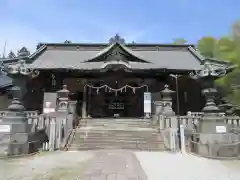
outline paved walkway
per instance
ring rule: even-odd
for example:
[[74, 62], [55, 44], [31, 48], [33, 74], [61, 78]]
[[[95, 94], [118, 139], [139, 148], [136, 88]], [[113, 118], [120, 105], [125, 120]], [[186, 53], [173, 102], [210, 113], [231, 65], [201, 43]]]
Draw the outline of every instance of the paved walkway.
[[39, 155], [33, 157], [11, 160], [6, 161], [0, 160], [0, 179], [3, 180], [147, 180], [145, 173], [141, 167], [139, 162], [134, 152], [121, 150], [103, 150], [101, 151], [70, 152], [60, 152], [50, 153]]
[[187, 154], [183, 155], [180, 153], [175, 154], [167, 152], [137, 152], [136, 154], [140, 162], [148, 177], [148, 180], [240, 180], [240, 160], [213, 160], [195, 156]]
[[188, 155], [182, 155], [179, 153], [174, 154], [167, 152], [134, 152], [122, 150], [104, 150], [102, 151], [68, 152], [61, 152], [45, 153], [31, 157], [11, 160], [0, 160], [0, 180], [177, 180], [240, 180], [240, 161], [226, 161], [214, 160]]
[[92, 180], [147, 180], [147, 178], [142, 168], [141, 167], [139, 162], [134, 153], [132, 152], [120, 150], [115, 150], [117, 151], [102, 151], [96, 152], [95, 157], [88, 164], [87, 170], [83, 173], [82, 177], [78, 177], [81, 179]]

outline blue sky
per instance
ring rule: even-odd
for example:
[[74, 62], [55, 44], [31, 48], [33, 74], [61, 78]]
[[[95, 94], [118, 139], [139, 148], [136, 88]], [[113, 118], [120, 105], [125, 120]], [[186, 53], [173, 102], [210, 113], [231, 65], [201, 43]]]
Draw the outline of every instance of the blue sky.
[[128, 41], [132, 41], [148, 43], [170, 43], [176, 38], [185, 38], [190, 43], [194, 43], [203, 36], [213, 36], [217, 37], [229, 34], [231, 25], [234, 21], [240, 19], [240, 0], [120, 0], [113, 1], [108, 0], [53, 0], [0, 0], [0, 37], [0, 50], [4, 45], [4, 41], [7, 40], [7, 50], [12, 49], [15, 51], [24, 45], [33, 51], [38, 42], [62, 42], [67, 39], [76, 42], [107, 42], [110, 37], [118, 33]]

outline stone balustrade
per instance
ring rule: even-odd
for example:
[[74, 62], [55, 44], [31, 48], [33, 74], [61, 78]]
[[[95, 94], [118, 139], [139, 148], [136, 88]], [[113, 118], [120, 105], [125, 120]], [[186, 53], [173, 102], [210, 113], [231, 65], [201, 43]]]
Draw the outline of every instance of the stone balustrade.
[[[71, 132], [76, 124], [76, 114], [75, 114], [73, 109], [76, 108], [76, 103], [72, 103], [71, 105], [71, 109], [68, 110], [70, 111], [62, 112], [58, 112], [46, 114], [40, 114], [39, 115], [37, 111], [24, 111], [26, 114], [28, 127], [30, 127], [29, 132], [37, 133], [41, 132], [45, 134], [45, 136], [41, 136], [40, 140], [42, 144], [44, 150], [50, 150], [52, 151], [58, 149], [63, 148], [67, 142], [68, 137], [69, 137]], [[0, 114], [0, 120], [6, 116], [8, 111], [1, 111]], [[0, 140], [0, 146], [1, 144], [1, 138]]]
[[[240, 136], [239, 134], [229, 133], [220, 133], [222, 134], [217, 133], [213, 134], [193, 133], [191, 136], [185, 137], [187, 143], [186, 144], [186, 151], [190, 153], [196, 154], [207, 158], [220, 159], [224, 159], [224, 158], [228, 159], [231, 158], [235, 159], [240, 157]], [[202, 138], [207, 136], [206, 141], [201, 141]]]
[[[192, 113], [188, 113], [188, 115], [184, 116], [169, 116], [159, 115], [159, 119], [160, 129], [174, 128], [176, 127], [176, 123], [178, 120], [179, 118], [179, 123], [183, 125], [185, 128], [190, 130], [195, 128], [199, 123], [199, 122], [202, 118], [203, 113], [201, 112], [190, 112]], [[225, 116], [225, 114], [223, 113], [219, 113], [219, 115], [224, 117], [225, 119], [226, 125], [228, 125], [230, 129], [233, 128], [240, 128], [240, 117], [238, 116]]]

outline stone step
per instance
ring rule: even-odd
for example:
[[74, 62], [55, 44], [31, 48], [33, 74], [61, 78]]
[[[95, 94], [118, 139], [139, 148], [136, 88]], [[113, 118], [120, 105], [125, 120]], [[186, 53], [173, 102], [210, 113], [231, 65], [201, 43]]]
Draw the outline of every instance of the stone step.
[[142, 140], [154, 140], [161, 139], [161, 136], [144, 136], [146, 137], [140, 136], [125, 136], [121, 135], [123, 136], [118, 135], [114, 136], [107, 136], [97, 135], [99, 136], [95, 135], [90, 134], [86, 135], [75, 135], [75, 138], [80, 139], [86, 138], [91, 139], [89, 138], [94, 139], [100, 139], [98, 140], [105, 139], [117, 139], [115, 140], [120, 139], [118, 140], [124, 139], [122, 140], [127, 139]]
[[125, 144], [121, 143], [117, 144], [118, 143], [112, 144], [102, 144], [98, 143], [100, 144], [86, 144], [76, 145], [72, 144], [69, 148], [68, 150], [83, 150], [106, 149], [124, 149], [141, 150], [154, 150], [156, 151], [165, 150], [165, 148], [164, 144], [156, 144], [152, 145], [144, 144], [138, 144], [128, 143], [130, 144], [124, 143]]
[[120, 125], [113, 124], [115, 125], [107, 124], [88, 124], [84, 126], [83, 124], [82, 127], [90, 127], [88, 126], [95, 127], [99, 127], [114, 128], [123, 128], [121, 129], [128, 128], [143, 128], [152, 127], [149, 125], [126, 125], [120, 124], [122, 125], [118, 124]]
[[89, 119], [80, 119], [80, 121], [85, 122], [131, 122], [129, 123], [133, 122], [131, 123], [138, 122], [150, 122], [153, 120], [149, 119], [134, 119], [128, 118], [130, 119], [125, 118], [127, 119], [121, 118], [123, 119], [119, 118], [108, 118], [110, 119], [104, 118], [91, 118]]
[[117, 137], [107, 136], [102, 137], [104, 136], [75, 136], [75, 139], [89, 139], [100, 140], [98, 141], [103, 140], [107, 140], [111, 139], [116, 140], [126, 140], [131, 139], [129, 140], [144, 141], [156, 141], [161, 140], [161, 137], [157, 136], [147, 137], [121, 137], [115, 136]]
[[80, 123], [81, 125], [86, 126], [126, 126], [143, 127], [148, 126], [152, 123], [151, 122], [150, 120], [138, 119], [137, 120], [133, 119], [89, 119], [85, 120], [81, 120]]
[[85, 138], [90, 139], [96, 139], [101, 140], [101, 139], [105, 140], [110, 139], [122, 140], [126, 139], [141, 140], [157, 140], [161, 139], [161, 136], [148, 136], [144, 137], [136, 136], [117, 136], [119, 135], [113, 136], [104, 136], [100, 135], [98, 136], [90, 134], [86, 135], [77, 135], [79, 134], [75, 135], [75, 139], [85, 139], [83, 138], [87, 139]]
[[94, 132], [114, 132], [118, 133], [125, 132], [134, 133], [134, 132], [138, 133], [142, 133], [142, 132], [146, 133], [148, 132], [155, 133], [153, 132], [157, 133], [159, 132], [158, 129], [152, 128], [126, 128], [128, 127], [122, 128], [115, 128], [99, 127], [94, 127], [88, 126], [90, 127], [81, 127], [76, 129], [76, 132], [91, 132], [89, 131]]
[[114, 143], [116, 144], [106, 143], [90, 144], [85, 143], [87, 144], [76, 145], [78, 144], [73, 144], [69, 147], [73, 148], [90, 147], [115, 147], [122, 148], [120, 147], [125, 148], [165, 148], [164, 145], [165, 144], [142, 144], [126, 143]]
[[[150, 122], [149, 120], [145, 121], [147, 122], [138, 120], [134, 121], [127, 119], [114, 119], [110, 120], [94, 119], [88, 120], [88, 124], [76, 129], [76, 133], [73, 141], [70, 146], [69, 150], [77, 150], [106, 149], [110, 148], [111, 149], [122, 149], [156, 151], [160, 151], [165, 150], [165, 147], [158, 130], [154, 128], [149, 127]], [[83, 125], [86, 120], [82, 122], [82, 126]]]
[[157, 136], [161, 134], [153, 133], [137, 133], [135, 132], [131, 133], [127, 132], [125, 133], [109, 132], [77, 132], [76, 135], [79, 136], [101, 136], [105, 137], [109, 136], [116, 137], [146, 137]]
[[144, 144], [155, 143], [153, 144], [158, 143], [162, 143], [163, 141], [159, 139], [143, 140], [127, 139], [114, 139], [116, 138], [112, 139], [113, 138], [105, 139], [101, 139], [89, 138], [91, 139], [87, 138], [85, 139], [83, 138], [76, 138], [78, 139], [74, 139], [73, 144], [86, 143], [113, 143], [117, 142], [118, 143], [135, 143]]
[[135, 151], [148, 151], [153, 152], [166, 151], [166, 148], [165, 147], [161, 148], [151, 148], [153, 147], [149, 148], [150, 147], [146, 148], [139, 148], [123, 147], [111, 147], [113, 146], [105, 147], [107, 146], [102, 147], [98, 147], [92, 146], [94, 147], [79, 147], [75, 148], [74, 146], [74, 148], [70, 147], [69, 146], [68, 151], [82, 151], [97, 150], [102, 150], [109, 149], [113, 150], [117, 149], [115, 150], [123, 149]]
[[125, 121], [111, 121], [113, 122], [109, 121], [95, 121], [81, 122], [80, 120], [80, 123], [87, 124], [123, 124], [132, 125], [147, 124], [147, 125], [152, 123], [144, 121], [140, 122], [142, 121], [137, 122]]

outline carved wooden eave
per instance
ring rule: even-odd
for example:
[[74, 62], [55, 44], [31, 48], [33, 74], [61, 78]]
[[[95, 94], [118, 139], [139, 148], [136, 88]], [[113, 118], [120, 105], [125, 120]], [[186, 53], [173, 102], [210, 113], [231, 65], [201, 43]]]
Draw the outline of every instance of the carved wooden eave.
[[38, 76], [40, 72], [38, 70], [32, 69], [28, 67], [28, 63], [27, 65], [24, 60], [19, 60], [18, 62], [14, 64], [11, 64], [4, 66], [3, 72], [4, 70], [8, 75], [12, 76], [11, 75], [17, 76], [21, 75], [19, 76], [25, 76], [29, 77], [34, 78]]
[[225, 69], [226, 71], [226, 73], [230, 73], [231, 72], [236, 68], [239, 66], [237, 65], [232, 63], [232, 62], [221, 60], [216, 59], [212, 58], [207, 58], [204, 60], [204, 64], [206, 64], [210, 65], [216, 69]]

